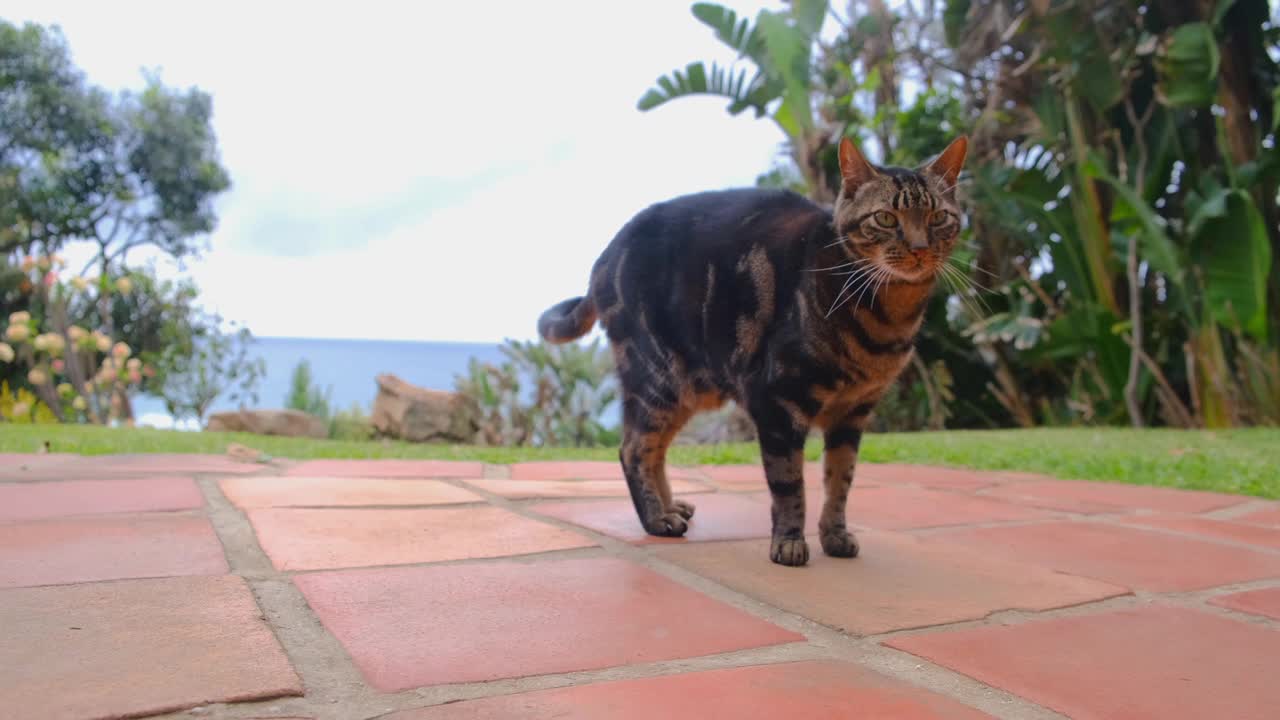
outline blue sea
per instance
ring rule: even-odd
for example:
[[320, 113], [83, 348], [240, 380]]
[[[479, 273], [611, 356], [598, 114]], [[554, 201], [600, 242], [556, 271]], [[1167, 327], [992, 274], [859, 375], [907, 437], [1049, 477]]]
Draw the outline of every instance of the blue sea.
[[[432, 389], [454, 390], [454, 375], [465, 374], [469, 360], [474, 357], [486, 362], [499, 362], [503, 357], [496, 344], [431, 342], [277, 338], [255, 338], [253, 352], [266, 362], [266, 374], [258, 384], [258, 402], [250, 407], [283, 408], [289, 391], [292, 373], [298, 362], [305, 359], [310, 363], [314, 385], [331, 390], [331, 408], [344, 411], [357, 403], [368, 413], [377, 393], [375, 377], [384, 372], [395, 374], [413, 384]], [[134, 400], [134, 412], [139, 424], [161, 427], [173, 427], [174, 423], [159, 399], [139, 394]], [[213, 411], [236, 409], [236, 405], [224, 397], [215, 402]], [[185, 429], [197, 429], [192, 423], [178, 425]]]

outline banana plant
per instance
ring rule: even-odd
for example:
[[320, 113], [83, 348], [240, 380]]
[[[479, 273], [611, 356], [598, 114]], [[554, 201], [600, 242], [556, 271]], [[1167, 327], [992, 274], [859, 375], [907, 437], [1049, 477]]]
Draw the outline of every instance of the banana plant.
[[[695, 18], [713, 30], [715, 37], [738, 54], [733, 64], [727, 67], [697, 60], [660, 78], [639, 100], [636, 107], [642, 111], [651, 110], [675, 99], [696, 95], [713, 95], [729, 99], [728, 112], [733, 116], [751, 110], [757, 118], [769, 116], [784, 134], [811, 191], [820, 196], [824, 194], [825, 182], [818, 167], [802, 158], [802, 153], [815, 142], [816, 127], [813, 108], [813, 50], [821, 32], [827, 10], [827, 0], [793, 0], [786, 9], [778, 11], [761, 10], [753, 22], [736, 14], [733, 10], [714, 3], [695, 3], [691, 10]], [[739, 61], [750, 67], [738, 66]]]

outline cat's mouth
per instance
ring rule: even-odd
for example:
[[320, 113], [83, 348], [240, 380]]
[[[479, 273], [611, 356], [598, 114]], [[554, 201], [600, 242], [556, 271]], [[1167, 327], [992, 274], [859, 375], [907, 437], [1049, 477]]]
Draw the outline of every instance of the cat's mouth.
[[885, 264], [890, 271], [901, 280], [916, 282], [931, 278], [938, 272], [940, 261], [932, 257], [921, 257], [910, 253], [905, 256], [893, 259]]

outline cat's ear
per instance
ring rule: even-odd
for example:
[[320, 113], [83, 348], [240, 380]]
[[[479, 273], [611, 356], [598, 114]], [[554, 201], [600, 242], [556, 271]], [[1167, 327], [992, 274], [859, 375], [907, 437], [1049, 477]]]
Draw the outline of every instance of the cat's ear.
[[847, 195], [851, 195], [851, 191], [874, 177], [877, 173], [850, 138], [843, 137], [839, 146], [839, 164], [843, 182]]
[[953, 140], [942, 153], [925, 168], [925, 172], [940, 179], [946, 192], [953, 190], [956, 185], [966, 157], [968, 141], [966, 136], [962, 135]]

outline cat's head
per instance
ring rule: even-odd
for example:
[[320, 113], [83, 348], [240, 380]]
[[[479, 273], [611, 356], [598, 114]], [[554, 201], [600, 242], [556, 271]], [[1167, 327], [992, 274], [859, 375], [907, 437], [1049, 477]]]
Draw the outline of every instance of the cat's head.
[[962, 221], [954, 190], [967, 153], [967, 138], [961, 135], [933, 160], [915, 170], [892, 167], [880, 168], [869, 163], [850, 139], [844, 137], [838, 151], [843, 186], [835, 205], [835, 227], [841, 239], [861, 258], [903, 280], [914, 281], [932, 277], [947, 260], [959, 236]]

